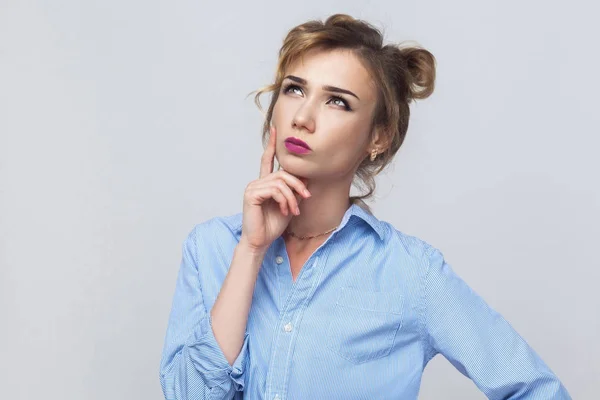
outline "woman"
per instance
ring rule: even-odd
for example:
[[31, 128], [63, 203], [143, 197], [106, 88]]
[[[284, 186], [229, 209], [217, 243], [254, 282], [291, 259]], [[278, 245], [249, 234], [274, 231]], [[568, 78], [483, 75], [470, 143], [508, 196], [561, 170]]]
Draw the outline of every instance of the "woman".
[[[568, 392], [532, 348], [451, 269], [438, 249], [377, 219], [362, 200], [373, 194], [375, 176], [388, 164], [403, 142], [408, 126], [410, 101], [428, 97], [434, 89], [435, 59], [431, 53], [419, 47], [383, 46], [381, 33], [371, 25], [344, 15], [335, 15], [323, 22], [313, 20], [290, 30], [280, 52], [275, 83], [258, 92], [256, 99], [267, 90], [273, 92], [263, 131], [263, 139], [269, 134], [258, 178], [246, 186], [242, 214], [213, 218], [195, 226], [185, 242], [160, 368], [160, 379], [166, 399], [337, 399], [417, 399], [423, 368], [439, 352], [491, 399], [569, 399]], [[350, 187], [357, 176], [369, 191], [361, 197], [349, 197]], [[273, 172], [274, 157], [282, 168]]]

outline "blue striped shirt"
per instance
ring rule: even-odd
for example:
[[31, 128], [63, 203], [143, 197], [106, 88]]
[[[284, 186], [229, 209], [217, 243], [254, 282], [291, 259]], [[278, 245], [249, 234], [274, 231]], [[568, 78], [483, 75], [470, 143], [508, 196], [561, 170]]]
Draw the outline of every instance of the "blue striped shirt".
[[474, 383], [489, 399], [571, 399], [566, 389], [539, 356], [499, 313], [494, 310], [455, 273], [439, 250], [420, 239], [403, 233], [354, 204], [346, 211], [340, 225], [308, 259], [294, 283], [283, 237], [279, 237], [269, 247], [258, 275], [241, 352], [233, 364], [229, 364], [215, 339], [211, 326], [210, 312], [228, 270], [241, 235], [242, 214], [213, 218], [196, 225], [185, 241], [160, 366], [160, 381], [165, 399], [262, 399], [275, 400], [310, 399], [417, 399], [424, 368], [435, 355], [441, 354]]

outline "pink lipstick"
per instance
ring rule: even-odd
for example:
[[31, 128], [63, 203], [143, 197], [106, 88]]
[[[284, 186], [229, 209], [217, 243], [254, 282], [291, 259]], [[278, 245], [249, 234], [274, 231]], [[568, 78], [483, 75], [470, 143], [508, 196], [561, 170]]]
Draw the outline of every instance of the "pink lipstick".
[[298, 154], [305, 154], [311, 151], [310, 147], [303, 141], [299, 139], [294, 137], [291, 137], [286, 139], [284, 143], [286, 148], [291, 152]]

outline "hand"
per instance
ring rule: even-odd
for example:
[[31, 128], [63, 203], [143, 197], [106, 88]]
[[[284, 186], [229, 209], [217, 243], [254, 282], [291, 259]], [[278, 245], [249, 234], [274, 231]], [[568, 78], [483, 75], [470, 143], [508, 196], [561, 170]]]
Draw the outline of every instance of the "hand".
[[273, 162], [275, 157], [276, 139], [276, 129], [271, 126], [269, 143], [262, 156], [259, 178], [249, 183], [245, 189], [243, 207], [242, 237], [240, 241], [256, 250], [265, 251], [275, 239], [283, 233], [294, 215], [299, 215], [298, 205], [302, 199], [310, 197], [307, 187], [307, 180], [303, 181], [287, 172], [282, 170], [273, 172]]

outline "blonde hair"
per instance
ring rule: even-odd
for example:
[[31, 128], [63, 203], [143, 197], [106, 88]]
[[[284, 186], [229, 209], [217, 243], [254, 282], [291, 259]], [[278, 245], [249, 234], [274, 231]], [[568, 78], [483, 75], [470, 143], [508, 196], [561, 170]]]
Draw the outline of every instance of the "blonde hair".
[[416, 99], [425, 99], [433, 93], [435, 81], [435, 58], [430, 52], [416, 45], [410, 47], [404, 43], [383, 45], [383, 35], [378, 29], [366, 22], [344, 14], [334, 14], [324, 21], [312, 20], [292, 28], [285, 38], [279, 54], [274, 83], [255, 91], [255, 103], [262, 112], [259, 96], [268, 92], [273, 93], [269, 107], [266, 113], [262, 136], [263, 146], [268, 142], [268, 136], [273, 110], [279, 94], [286, 69], [310, 50], [317, 49], [322, 50], [349, 49], [361, 60], [373, 79], [378, 90], [377, 102], [370, 127], [380, 129], [384, 150], [378, 154], [373, 162], [367, 155], [357, 169], [353, 183], [360, 188], [366, 188], [366, 194], [350, 197], [351, 202], [372, 213], [364, 200], [372, 196], [375, 190], [375, 178], [390, 162], [404, 141], [408, 127], [410, 113], [409, 104]]

